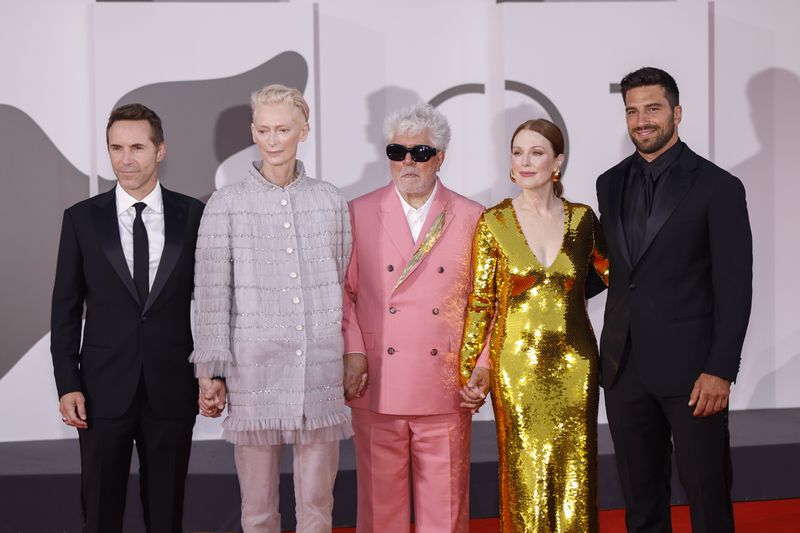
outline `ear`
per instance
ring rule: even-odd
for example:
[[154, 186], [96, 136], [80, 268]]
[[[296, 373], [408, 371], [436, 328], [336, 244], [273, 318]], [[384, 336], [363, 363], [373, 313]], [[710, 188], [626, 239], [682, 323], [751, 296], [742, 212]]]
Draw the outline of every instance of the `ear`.
[[682, 108], [680, 105], [676, 105], [674, 109], [673, 110], [673, 116], [674, 122], [677, 126], [681, 121], [682, 117]]
[[256, 133], [256, 128], [254, 124], [254, 123], [251, 122], [251, 134], [252, 140], [254, 144], [257, 144]]
[[307, 122], [302, 125], [300, 139], [299, 137], [299, 142], [302, 142], [306, 140], [310, 130], [309, 124]]
[[159, 145], [157, 149], [157, 162], [161, 162], [164, 159], [166, 155], [166, 144], [163, 140]]
[[445, 159], [445, 152], [440, 150], [439, 152], [438, 150], [435, 156], [436, 157], [438, 161], [437, 172], [441, 167], [442, 166]]
[[564, 162], [565, 158], [563, 153], [561, 154], [560, 154], [555, 158], [556, 168], [560, 171], [563, 167]]

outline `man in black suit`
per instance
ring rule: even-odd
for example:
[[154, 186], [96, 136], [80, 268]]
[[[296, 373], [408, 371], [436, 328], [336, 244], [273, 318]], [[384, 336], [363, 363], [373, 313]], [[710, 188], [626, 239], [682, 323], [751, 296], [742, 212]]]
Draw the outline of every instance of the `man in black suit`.
[[665, 71], [648, 67], [627, 75], [621, 82], [628, 130], [637, 152], [597, 178], [597, 189], [601, 218], [609, 252], [611, 276], [600, 345], [602, 376], [607, 411], [626, 508], [626, 522], [629, 533], [671, 532], [669, 507], [672, 440], [681, 481], [689, 499], [693, 532], [732, 532], [734, 528], [730, 495], [731, 473], [727, 408], [731, 382], [736, 378], [750, 311], [752, 287], [752, 245], [744, 188], [740, 180], [691, 151], [677, 136], [682, 113], [676, 81]]
[[195, 199], [162, 188], [156, 173], [166, 151], [160, 119], [153, 111], [138, 103], [119, 107], [111, 113], [107, 128], [108, 151], [118, 182], [115, 189], [71, 206], [64, 214], [52, 304], [51, 351], [63, 422], [78, 429], [82, 464], [81, 487], [84, 532], [121, 532], [132, 447], [135, 441], [140, 463], [140, 489], [145, 522], [149, 532], [181, 532], [184, 487], [197, 408], [198, 389], [188, 357], [193, 348], [190, 320], [195, 244], [203, 204]]

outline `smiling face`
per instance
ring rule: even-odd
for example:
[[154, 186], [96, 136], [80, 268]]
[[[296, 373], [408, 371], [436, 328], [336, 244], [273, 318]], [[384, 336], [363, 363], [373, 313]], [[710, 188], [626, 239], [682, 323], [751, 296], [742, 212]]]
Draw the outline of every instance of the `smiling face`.
[[253, 114], [253, 120], [251, 127], [253, 142], [258, 146], [265, 164], [274, 167], [280, 167], [293, 162], [296, 157], [298, 145], [307, 138], [309, 128], [300, 112], [293, 106], [289, 104], [263, 104], [257, 106]]
[[157, 170], [159, 162], [164, 158], [166, 152], [164, 143], [157, 145], [151, 139], [152, 131], [149, 122], [145, 120], [120, 120], [113, 123], [107, 131], [109, 155], [113, 170], [121, 187], [133, 197], [141, 200], [154, 189], [157, 182]]
[[512, 140], [512, 150], [511, 165], [512, 173], [518, 185], [524, 189], [538, 189], [544, 187], [552, 188], [552, 174], [560, 169], [563, 164], [564, 158], [563, 154], [555, 155], [553, 147], [549, 140], [540, 133], [526, 129], [521, 129]]
[[[439, 151], [426, 162], [414, 162], [409, 152], [402, 161], [389, 161], [393, 181], [398, 190], [407, 202], [416, 207], [420, 207], [416, 203], [421, 199], [420, 205], [425, 202], [433, 189], [436, 181], [437, 173], [444, 160], [444, 151]], [[433, 146], [430, 138], [426, 131], [415, 135], [405, 135], [397, 134], [392, 137], [391, 143], [403, 145], [407, 148], [411, 148], [417, 145]]]
[[666, 97], [664, 88], [659, 85], [648, 85], [633, 88], [628, 91], [625, 98], [627, 128], [631, 139], [637, 150], [646, 160], [651, 161], [675, 144], [678, 139], [678, 133], [677, 126], [681, 120], [682, 110], [679, 104], [672, 109]]

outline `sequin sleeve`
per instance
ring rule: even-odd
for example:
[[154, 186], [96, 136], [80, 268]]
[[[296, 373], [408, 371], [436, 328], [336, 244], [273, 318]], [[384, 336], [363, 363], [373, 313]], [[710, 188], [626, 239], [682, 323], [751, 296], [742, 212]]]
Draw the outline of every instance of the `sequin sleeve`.
[[496, 241], [487, 224], [484, 214], [480, 219], [474, 235], [472, 251], [472, 291], [469, 297], [460, 353], [460, 373], [462, 384], [466, 383], [469, 379], [475, 366], [476, 362], [484, 347], [495, 311], [496, 293], [496, 277], [498, 250]]
[[589, 266], [586, 287], [586, 297], [589, 298], [605, 290], [609, 282], [609, 262], [606, 250], [604, 236], [600, 223], [593, 211], [589, 210], [592, 223], [592, 230], [593, 244], [589, 259]]

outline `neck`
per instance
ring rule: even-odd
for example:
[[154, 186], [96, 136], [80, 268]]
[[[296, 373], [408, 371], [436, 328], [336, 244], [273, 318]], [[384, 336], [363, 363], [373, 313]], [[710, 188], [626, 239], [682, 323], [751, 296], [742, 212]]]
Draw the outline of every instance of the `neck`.
[[521, 193], [517, 198], [518, 202], [521, 206], [529, 209], [541, 215], [545, 214], [561, 206], [561, 199], [555, 196], [551, 183], [545, 186], [535, 189], [523, 189]]
[[653, 161], [674, 146], [678, 141], [677, 130], [675, 134], [667, 143], [667, 144], [657, 151], [650, 153], [643, 153], [640, 151], [638, 152], [642, 158], [646, 160], [648, 163]]
[[293, 157], [290, 161], [282, 165], [276, 166], [269, 165], [266, 161], [263, 162], [261, 168], [260, 173], [266, 180], [275, 185], [281, 187], [285, 187], [295, 179], [295, 165], [296, 159]]
[[144, 186], [134, 190], [130, 190], [123, 188], [129, 195], [139, 201], [143, 200], [146, 197], [154, 190], [157, 184], [157, 179], [154, 179], [152, 184], [148, 184]]
[[404, 200], [415, 209], [419, 209], [428, 200], [434, 189], [435, 185], [431, 189], [424, 193], [415, 194], [411, 194], [405, 193], [401, 191], [400, 193]]

